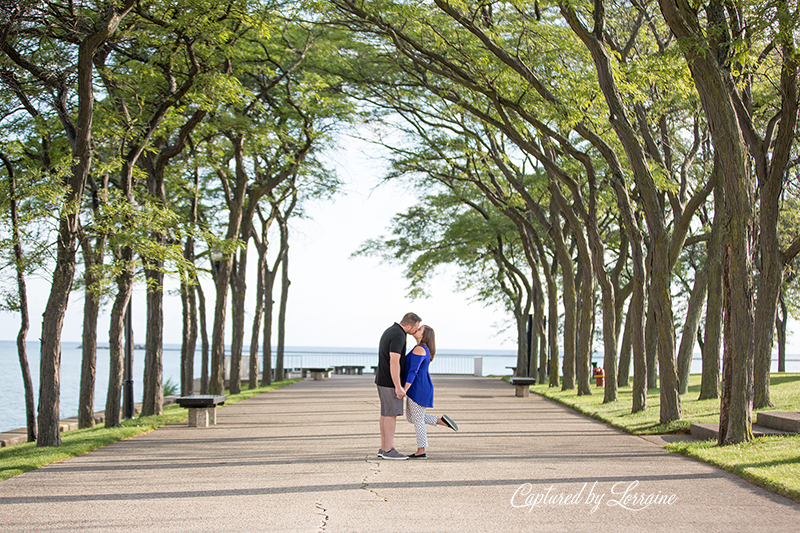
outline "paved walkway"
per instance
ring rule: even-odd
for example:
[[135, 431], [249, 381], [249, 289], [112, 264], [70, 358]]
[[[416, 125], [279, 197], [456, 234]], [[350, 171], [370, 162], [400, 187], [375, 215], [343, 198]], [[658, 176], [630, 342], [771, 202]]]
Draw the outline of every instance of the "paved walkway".
[[[800, 523], [800, 506], [713, 467], [670, 453], [644, 439], [619, 432], [540, 397], [515, 398], [513, 387], [495, 378], [435, 377], [437, 414], [445, 412], [459, 423], [459, 433], [440, 427], [430, 429], [428, 460], [389, 461], [378, 459], [378, 402], [371, 376], [336, 376], [323, 382], [308, 380], [219, 410], [217, 427], [189, 429], [185, 423], [168, 427], [0, 482], [0, 530], [5, 531], [279, 532], [585, 532], [796, 532]], [[397, 449], [409, 453], [415, 449], [413, 428], [404, 420], [398, 420]], [[630, 498], [634, 493], [662, 501], [646, 506]]]

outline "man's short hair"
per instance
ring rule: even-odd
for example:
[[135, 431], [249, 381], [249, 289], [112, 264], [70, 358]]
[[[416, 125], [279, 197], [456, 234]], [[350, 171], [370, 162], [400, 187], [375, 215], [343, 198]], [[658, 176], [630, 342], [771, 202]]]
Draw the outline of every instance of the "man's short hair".
[[421, 318], [417, 314], [409, 312], [405, 314], [400, 323], [401, 325], [405, 325], [409, 326], [414, 325], [421, 322]]

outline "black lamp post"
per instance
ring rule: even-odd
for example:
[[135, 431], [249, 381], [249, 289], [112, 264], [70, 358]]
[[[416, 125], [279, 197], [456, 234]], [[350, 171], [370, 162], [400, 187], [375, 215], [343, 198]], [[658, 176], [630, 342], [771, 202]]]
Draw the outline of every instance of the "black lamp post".
[[524, 376], [530, 377], [531, 375], [532, 344], [533, 336], [533, 315], [529, 314], [528, 316], [526, 338], [527, 342], [526, 352], [527, 352], [525, 373]]
[[125, 327], [126, 333], [125, 364], [125, 375], [123, 405], [123, 413], [124, 419], [130, 419], [134, 418], [133, 394], [133, 350], [134, 346], [133, 341], [132, 310], [132, 294], [127, 307], [126, 316], [126, 323]]

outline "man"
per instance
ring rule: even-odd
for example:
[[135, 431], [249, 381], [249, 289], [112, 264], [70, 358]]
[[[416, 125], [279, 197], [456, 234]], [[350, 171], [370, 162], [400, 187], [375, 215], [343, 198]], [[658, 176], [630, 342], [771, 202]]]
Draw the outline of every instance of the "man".
[[393, 443], [396, 425], [396, 417], [403, 415], [403, 398], [406, 394], [403, 385], [404, 362], [406, 353], [406, 335], [413, 335], [420, 328], [421, 318], [413, 313], [407, 313], [399, 323], [395, 323], [385, 331], [381, 337], [379, 345], [379, 359], [375, 378], [381, 405], [380, 427], [381, 437], [381, 446], [378, 455], [384, 459], [402, 460], [409, 458], [394, 449]]

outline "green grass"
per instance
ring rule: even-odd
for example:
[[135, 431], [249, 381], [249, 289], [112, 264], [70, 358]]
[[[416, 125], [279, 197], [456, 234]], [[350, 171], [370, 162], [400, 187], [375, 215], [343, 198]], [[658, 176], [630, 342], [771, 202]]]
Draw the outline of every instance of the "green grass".
[[[24, 472], [36, 469], [49, 464], [86, 453], [115, 442], [151, 431], [160, 427], [185, 421], [188, 417], [188, 410], [174, 404], [165, 407], [161, 415], [135, 418], [123, 421], [121, 426], [116, 428], [105, 428], [102, 424], [92, 428], [69, 431], [62, 433], [62, 445], [57, 447], [36, 447], [36, 443], [24, 443], [0, 449], [0, 480], [4, 480]], [[229, 395], [225, 405], [230, 405], [265, 392], [271, 391], [296, 382], [301, 379], [290, 379], [272, 383], [272, 385], [244, 391], [235, 395]]]
[[[682, 454], [722, 468], [769, 490], [786, 496], [800, 503], [800, 435], [760, 437], [749, 443], [720, 447], [713, 441], [672, 443], [665, 447], [669, 451]], [[646, 412], [630, 414], [632, 399], [631, 387], [620, 388], [618, 402], [603, 404], [603, 388], [592, 386], [592, 395], [577, 396], [575, 391], [563, 391], [543, 385], [532, 386], [531, 391], [570, 406], [580, 412], [636, 435], [675, 433], [687, 433], [691, 423], [719, 423], [719, 400], [697, 400], [700, 387], [700, 375], [691, 375], [689, 383], [689, 392], [681, 397], [682, 420], [664, 424], [659, 421], [659, 390], [648, 391]], [[773, 374], [771, 378], [770, 397], [774, 406], [762, 411], [800, 411], [800, 374]]]
[[714, 441], [670, 443], [666, 446], [666, 450], [689, 456], [724, 469], [771, 491], [789, 497], [800, 504], [800, 434], [789, 436], [769, 436], [758, 438], [749, 443], [719, 447]]
[[689, 383], [689, 392], [681, 397], [682, 420], [662, 425], [659, 420], [660, 400], [658, 388], [648, 391], [647, 400], [647, 409], [643, 412], [631, 415], [632, 397], [632, 386], [619, 388], [619, 401], [603, 404], [604, 391], [602, 387], [591, 386], [592, 395], [577, 396], [576, 390], [562, 391], [558, 388], [550, 388], [545, 384], [532, 386], [531, 391], [570, 406], [580, 412], [634, 434], [658, 434], [687, 432], [691, 422], [709, 422], [718, 421], [719, 411], [719, 400], [697, 400], [700, 388], [700, 375], [691, 375]]

